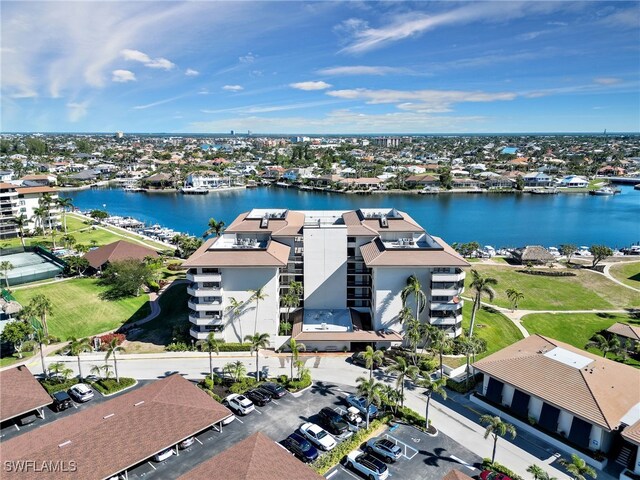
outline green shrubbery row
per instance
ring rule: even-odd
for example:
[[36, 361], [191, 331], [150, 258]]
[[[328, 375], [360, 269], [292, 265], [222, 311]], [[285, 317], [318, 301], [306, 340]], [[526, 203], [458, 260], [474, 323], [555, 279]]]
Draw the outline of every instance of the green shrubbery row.
[[[247, 343], [219, 343], [218, 346], [219, 352], [228, 352], [251, 351], [251, 346]], [[173, 352], [190, 351], [197, 351], [197, 348], [192, 346], [185, 342], [173, 342], [165, 347], [165, 351]]]
[[527, 270], [521, 269], [516, 272], [532, 275], [544, 276], [553, 277], [569, 277], [576, 276], [576, 274], [571, 272], [555, 271], [531, 270]]
[[496, 462], [491, 463], [491, 459], [487, 458], [483, 458], [482, 466], [486, 469], [501, 473], [509, 477], [513, 480], [523, 480], [523, 478], [506, 467]]
[[466, 381], [459, 382], [455, 381], [449, 378], [448, 377], [446, 384], [447, 388], [456, 392], [464, 394], [474, 389], [478, 382], [475, 378], [469, 378], [468, 386]]
[[136, 380], [132, 378], [126, 377], [120, 377], [118, 383], [114, 378], [106, 379], [102, 379], [92, 383], [92, 386], [97, 390], [103, 394], [112, 394], [122, 390], [135, 384]]
[[51, 379], [47, 379], [40, 381], [41, 384], [49, 394], [52, 394], [61, 391], [66, 391], [72, 386], [79, 382], [77, 378], [73, 378], [62, 382]]
[[399, 407], [395, 415], [396, 418], [405, 422], [410, 425], [417, 427], [422, 430], [424, 430], [425, 424], [425, 418], [413, 410], [407, 407]]

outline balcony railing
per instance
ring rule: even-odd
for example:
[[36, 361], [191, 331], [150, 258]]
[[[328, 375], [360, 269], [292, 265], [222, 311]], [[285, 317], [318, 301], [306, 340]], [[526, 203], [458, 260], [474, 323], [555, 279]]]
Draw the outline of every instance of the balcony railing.
[[465, 271], [459, 270], [454, 273], [432, 273], [432, 282], [457, 282], [464, 281], [465, 277]]
[[189, 321], [193, 324], [203, 326], [215, 325], [222, 324], [223, 320], [222, 316], [203, 316], [205, 317], [194, 315], [189, 315]]
[[222, 278], [220, 273], [197, 273], [190, 271], [186, 275], [187, 280], [194, 282], [221, 282]]
[[191, 310], [199, 312], [204, 311], [222, 311], [223, 306], [221, 301], [209, 302], [208, 303], [202, 302], [203, 303], [194, 302], [192, 298], [188, 302], [188, 306]]
[[209, 286], [205, 287], [203, 286], [199, 286], [195, 283], [191, 283], [187, 288], [187, 293], [192, 296], [197, 297], [208, 297], [220, 295], [221, 291], [221, 285], [213, 286]]
[[450, 302], [452, 303], [432, 302], [430, 305], [430, 311], [462, 311], [463, 305], [463, 301], [458, 302], [460, 303], [456, 303]]

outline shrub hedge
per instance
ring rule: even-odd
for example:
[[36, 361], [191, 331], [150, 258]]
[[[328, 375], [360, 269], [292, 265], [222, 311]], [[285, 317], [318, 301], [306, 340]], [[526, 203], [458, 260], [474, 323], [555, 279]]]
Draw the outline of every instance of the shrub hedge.
[[471, 378], [468, 383], [464, 381], [458, 382], [448, 378], [446, 384], [447, 388], [456, 392], [464, 394], [474, 389], [478, 382], [475, 378]]
[[254, 378], [250, 377], [245, 377], [236, 382], [235, 382], [228, 388], [231, 393], [241, 394], [254, 387], [259, 383]]
[[491, 463], [491, 459], [487, 458], [483, 458], [482, 466], [486, 469], [501, 473], [509, 477], [513, 480], [524, 480], [523, 478], [506, 467], [496, 462]]
[[122, 390], [135, 384], [136, 380], [132, 378], [126, 377], [120, 377], [119, 382], [112, 378], [108, 379], [102, 379], [92, 383], [92, 386], [103, 394], [112, 394]]
[[424, 430], [425, 424], [425, 418], [413, 410], [407, 407], [399, 407], [396, 412], [395, 417], [405, 422], [422, 430]]
[[245, 351], [251, 351], [251, 346], [247, 343], [220, 343], [218, 346], [220, 352], [224, 352]]
[[532, 275], [544, 276], [553, 277], [569, 277], [576, 276], [576, 274], [571, 272], [555, 271], [533, 270], [528, 270], [520, 269], [516, 272]]
[[77, 378], [73, 378], [60, 383], [59, 381], [50, 379], [41, 380], [40, 383], [50, 395], [51, 394], [61, 391], [66, 391], [72, 386], [79, 382]]

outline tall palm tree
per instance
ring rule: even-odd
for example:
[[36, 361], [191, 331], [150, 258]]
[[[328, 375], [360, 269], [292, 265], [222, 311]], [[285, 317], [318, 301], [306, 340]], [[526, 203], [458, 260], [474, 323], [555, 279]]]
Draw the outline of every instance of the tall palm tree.
[[61, 242], [64, 247], [69, 248], [73, 247], [76, 243], [77, 241], [75, 237], [70, 234], [66, 234], [61, 237]]
[[607, 355], [610, 351], [615, 354], [621, 351], [621, 343], [617, 335], [613, 335], [609, 338], [605, 338], [603, 335], [597, 334], [592, 337], [594, 339], [588, 342], [585, 346], [586, 349], [594, 347], [597, 348], [603, 352], [603, 356], [605, 359]]
[[426, 294], [424, 293], [420, 282], [416, 275], [412, 275], [407, 278], [406, 285], [401, 292], [401, 298], [404, 306], [406, 307], [409, 298], [413, 297], [416, 307], [415, 318], [419, 320], [419, 314], [424, 310], [426, 303]]
[[34, 228], [36, 229], [41, 228], [44, 232], [44, 219], [47, 214], [47, 210], [44, 206], [40, 206], [33, 209], [33, 214]]
[[24, 232], [27, 227], [29, 222], [27, 216], [22, 212], [20, 215], [13, 218], [13, 221], [18, 229], [22, 247], [25, 247]]
[[379, 391], [380, 398], [382, 403], [387, 406], [391, 408], [392, 412], [395, 414], [397, 410], [398, 404], [400, 400], [399, 394], [397, 390], [391, 386], [386, 384], [380, 384]]
[[110, 357], [113, 357], [115, 375], [117, 384], [119, 382], [119, 376], [118, 372], [117, 363], [116, 353], [120, 353], [125, 352], [125, 349], [118, 344], [116, 338], [113, 338], [107, 347], [107, 352], [105, 358], [106, 363]]
[[286, 314], [286, 320], [288, 324], [289, 320], [291, 309], [294, 309], [298, 307], [300, 303], [300, 299], [298, 295], [288, 292], [281, 297], [281, 301], [283, 306], [287, 309]]
[[254, 334], [254, 336], [257, 332], [258, 313], [259, 307], [259, 301], [264, 300], [269, 296], [265, 292], [265, 287], [261, 287], [255, 290], [248, 290], [251, 292], [251, 296], [249, 302], [255, 301], [256, 305], [255, 311]]
[[[39, 347], [39, 351], [40, 355], [43, 374], [47, 377], [47, 371], [44, 359], [43, 346], [47, 340], [41, 323], [35, 317], [31, 317], [29, 321], [33, 329], [33, 336], [34, 340], [38, 343]], [[21, 313], [27, 313], [24, 311], [31, 307], [28, 306], [23, 309]], [[30, 318], [30, 313], [26, 315]]]
[[374, 350], [372, 346], [367, 345], [366, 350], [361, 354], [365, 362], [365, 367], [369, 369], [369, 378], [371, 381], [373, 374], [373, 369], [376, 363], [382, 365], [384, 357], [384, 352], [381, 350]]
[[208, 222], [208, 228], [203, 234], [203, 239], [212, 234], [214, 234], [216, 238], [221, 235], [225, 228], [225, 224], [224, 221], [217, 221], [213, 218], [210, 218]]
[[515, 289], [511, 288], [506, 290], [506, 294], [512, 306], [512, 310], [514, 310], [514, 311], [518, 309], [518, 305], [525, 297], [524, 293]]
[[422, 337], [422, 330], [420, 322], [416, 318], [411, 318], [406, 324], [405, 337], [407, 340], [411, 349], [413, 362], [415, 365], [417, 362], [417, 347]]
[[198, 342], [202, 349], [203, 350], [208, 352], [209, 356], [210, 378], [213, 382], [213, 371], [212, 356], [212, 352], [216, 351], [216, 354], [219, 354], [219, 341], [215, 337], [215, 332], [210, 332], [206, 340], [202, 340]]
[[302, 351], [306, 351], [306, 347], [303, 343], [299, 343], [292, 337], [289, 342], [289, 347], [291, 351], [291, 372], [290, 379], [293, 379], [293, 369], [294, 363], [297, 363], [299, 359], [299, 353]]
[[514, 425], [505, 422], [498, 416], [493, 416], [487, 414], [480, 416], [480, 423], [483, 425], [487, 425], [484, 435], [485, 440], [489, 435], [493, 435], [493, 440], [494, 442], [491, 462], [494, 464], [498, 437], [503, 437], [508, 434], [510, 435], [512, 439], [516, 437], [516, 430]]
[[395, 363], [386, 368], [386, 372], [392, 374], [396, 374], [396, 389], [399, 391], [401, 406], [404, 407], [404, 384], [406, 380], [415, 380], [420, 371], [416, 365], [408, 365], [404, 357], [399, 356], [395, 358]]
[[[53, 229], [51, 218], [51, 206], [53, 202], [53, 196], [49, 193], [44, 193], [39, 200], [39, 205], [44, 209], [43, 226], [45, 230], [49, 229]], [[46, 220], [46, 223], [44, 223], [44, 220]]]
[[53, 313], [53, 305], [50, 299], [46, 295], [42, 294], [38, 294], [32, 298], [29, 305], [30, 305], [34, 314], [40, 317], [40, 320], [43, 326], [45, 336], [48, 337], [49, 334], [47, 320], [47, 315]]
[[465, 382], [468, 388], [470, 374], [470, 370], [471, 356], [476, 353], [478, 346], [478, 342], [476, 341], [476, 337], [470, 337], [462, 336], [456, 339], [462, 353], [466, 355], [466, 378]]
[[87, 351], [91, 351], [91, 346], [89, 338], [78, 339], [72, 336], [73, 337], [68, 338], [70, 351], [71, 355], [77, 357], [79, 377], [79, 380], [82, 381], [83, 377], [81, 367], [80, 354]]
[[432, 381], [429, 371], [422, 374], [422, 379], [417, 382], [418, 386], [425, 388], [425, 394], [427, 398], [425, 413], [425, 428], [429, 431], [429, 413], [430, 403], [433, 393], [441, 396], [444, 401], [447, 397], [447, 393], [445, 388], [446, 384], [446, 379], [442, 378], [442, 377]]
[[225, 364], [223, 368], [223, 372], [227, 374], [233, 378], [236, 382], [246, 375], [246, 367], [242, 361], [239, 360]]
[[473, 336], [473, 332], [475, 324], [476, 315], [481, 305], [481, 300], [483, 295], [487, 295], [491, 301], [495, 296], [495, 292], [492, 286], [497, 285], [498, 282], [495, 278], [482, 276], [477, 270], [473, 269], [471, 270], [472, 276], [472, 280], [470, 284], [471, 289], [474, 291], [474, 300], [472, 309], [472, 313], [469, 332], [469, 336]]
[[534, 478], [534, 480], [538, 480], [543, 476], [545, 472], [542, 468], [537, 465], [533, 464], [535, 465], [530, 465], [526, 470], [527, 472], [532, 474]]
[[562, 458], [558, 462], [570, 473], [574, 480], [585, 480], [588, 475], [594, 479], [598, 476], [595, 470], [586, 463], [584, 459], [575, 454], [571, 454], [571, 461]]
[[369, 429], [370, 419], [370, 405], [373, 403], [379, 403], [381, 399], [380, 393], [382, 384], [373, 380], [369, 380], [365, 377], [358, 377], [356, 380], [358, 394], [365, 398], [366, 402], [366, 428]]
[[453, 339], [447, 335], [446, 331], [439, 329], [432, 334], [432, 342], [433, 348], [437, 349], [439, 354], [439, 361], [440, 377], [443, 378], [443, 356], [445, 351], [449, 349], [453, 346]]
[[5, 281], [6, 286], [7, 290], [9, 288], [9, 284], [8, 271], [13, 269], [14, 268], [13, 264], [9, 261], [4, 261], [0, 262], [0, 270], [2, 270]]
[[71, 209], [73, 206], [73, 202], [71, 198], [67, 197], [59, 197], [56, 202], [57, 206], [62, 209], [63, 227], [65, 234], [67, 231], [66, 214], [68, 209]]
[[257, 332], [253, 335], [247, 335], [244, 339], [245, 341], [250, 343], [251, 351], [255, 352], [256, 358], [256, 380], [260, 381], [259, 370], [259, 350], [266, 348], [270, 345], [269, 339], [270, 335], [266, 333], [257, 333]]
[[[234, 323], [235, 319], [237, 319], [244, 306], [244, 303], [238, 300], [234, 297], [229, 297], [229, 305], [226, 310], [231, 314], [232, 318], [232, 324]], [[243, 339], [242, 330], [242, 323], [240, 320], [239, 325], [239, 331], [240, 335], [239, 336], [241, 340]]]

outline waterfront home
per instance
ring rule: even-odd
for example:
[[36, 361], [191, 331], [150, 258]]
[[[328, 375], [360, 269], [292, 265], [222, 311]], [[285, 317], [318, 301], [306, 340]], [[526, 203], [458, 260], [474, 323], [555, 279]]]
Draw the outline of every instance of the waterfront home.
[[156, 173], [142, 180], [144, 184], [151, 188], [165, 188], [173, 186], [173, 180], [171, 175], [167, 173]]
[[[601, 357], [548, 337], [532, 335], [472, 364], [475, 370], [484, 376], [479, 393], [471, 397], [473, 401], [515, 425], [518, 430], [528, 431], [567, 452], [577, 454], [596, 467], [602, 468], [604, 456], [611, 455], [615, 461], [622, 453], [620, 434], [640, 420], [640, 371], [630, 366]], [[635, 449], [632, 461], [637, 462]]]
[[493, 176], [487, 176], [483, 183], [484, 187], [488, 189], [498, 189], [513, 188], [515, 184], [514, 180], [505, 176], [499, 176], [501, 175]]
[[573, 188], [585, 188], [589, 186], [589, 181], [583, 177], [574, 175], [565, 176], [565, 177], [559, 181], [559, 185], [564, 187]]
[[[256, 331], [270, 334], [273, 342], [278, 335], [280, 321], [287, 321], [292, 325], [291, 335], [310, 349], [340, 351], [364, 344], [387, 346], [402, 343], [404, 325], [399, 315], [403, 307], [401, 292], [411, 275], [415, 275], [427, 296], [425, 308], [419, 313], [419, 321], [439, 327], [452, 337], [462, 333], [462, 294], [467, 263], [443, 240], [429, 234], [407, 214], [391, 208], [365, 208], [352, 211], [301, 211], [256, 208], [237, 217], [221, 236], [207, 240], [183, 265], [188, 268], [189, 318], [193, 339], [204, 339], [211, 332], [228, 342], [237, 342]], [[260, 290], [264, 296], [258, 301], [253, 293]], [[415, 312], [414, 299], [409, 299], [408, 306]], [[301, 289], [290, 290], [294, 281]], [[298, 302], [290, 302], [293, 295]]]
[[624, 168], [620, 167], [615, 167], [611, 165], [606, 165], [598, 170], [596, 174], [603, 176], [621, 176], [625, 175], [626, 171]]
[[370, 190], [379, 189], [383, 181], [380, 179], [375, 177], [373, 178], [362, 177], [360, 178], [344, 178], [338, 182], [339, 186], [348, 188], [352, 188], [358, 190]]
[[553, 186], [555, 183], [553, 177], [545, 173], [541, 172], [533, 172], [525, 174], [523, 177], [525, 187], [544, 187]]
[[93, 270], [98, 271], [102, 271], [111, 263], [115, 261], [120, 261], [133, 260], [142, 261], [149, 257], [154, 258], [158, 258], [158, 253], [154, 250], [150, 248], [124, 240], [120, 240], [89, 251], [84, 256]]
[[482, 186], [482, 182], [474, 179], [466, 178], [454, 178], [452, 181], [452, 188], [473, 189], [478, 189]]
[[228, 184], [229, 180], [227, 179], [221, 178], [217, 172], [205, 170], [190, 173], [185, 180], [185, 186], [189, 186], [197, 188], [202, 188], [215, 189]]
[[19, 179], [21, 180], [23, 186], [28, 187], [51, 186], [56, 185], [56, 176], [52, 174], [35, 174], [31, 175], [26, 175]]
[[551, 263], [555, 261], [555, 257], [542, 246], [526, 246], [526, 247], [513, 250], [511, 253], [512, 257], [518, 262], [523, 265], [529, 264], [542, 265]]
[[421, 187], [440, 187], [440, 182], [439, 178], [432, 175], [424, 174], [420, 174], [418, 175], [412, 175], [406, 178], [405, 181], [406, 185], [412, 187], [420, 186]]

